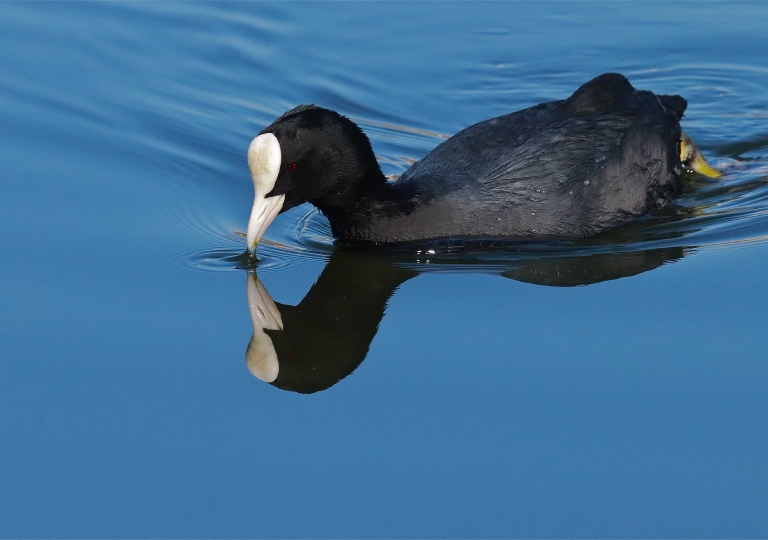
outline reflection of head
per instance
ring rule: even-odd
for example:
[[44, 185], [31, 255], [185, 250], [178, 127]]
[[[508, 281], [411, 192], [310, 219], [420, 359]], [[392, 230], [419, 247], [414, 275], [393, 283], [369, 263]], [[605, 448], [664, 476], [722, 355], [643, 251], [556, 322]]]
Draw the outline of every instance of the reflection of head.
[[271, 383], [278, 377], [279, 369], [279, 361], [271, 339], [265, 332], [254, 333], [247, 347], [246, 356], [246, 363], [249, 370], [255, 377], [267, 383]]
[[254, 331], [246, 351], [246, 363], [250, 372], [260, 380], [271, 383], [278, 377], [279, 369], [279, 361], [271, 339], [264, 331], [265, 329], [278, 330], [283, 328], [280, 313], [270, 296], [255, 274], [247, 274], [247, 294]]
[[302, 301], [296, 306], [280, 306], [285, 331], [268, 331], [280, 361], [280, 372], [272, 384], [278, 388], [303, 393], [311, 393], [327, 389], [352, 373], [366, 357], [371, 343], [376, 334], [389, 298], [401, 283], [416, 274], [396, 267], [385, 257], [337, 252], [333, 256], [317, 281]]
[[384, 258], [345, 253], [335, 253], [317, 281], [298, 306], [275, 304], [255, 275], [249, 275], [247, 289], [254, 331], [246, 352], [246, 361], [249, 369], [254, 376], [279, 388], [302, 393], [312, 393], [329, 388], [354, 371], [365, 358], [383, 316], [387, 301], [399, 284], [416, 274], [396, 267]]

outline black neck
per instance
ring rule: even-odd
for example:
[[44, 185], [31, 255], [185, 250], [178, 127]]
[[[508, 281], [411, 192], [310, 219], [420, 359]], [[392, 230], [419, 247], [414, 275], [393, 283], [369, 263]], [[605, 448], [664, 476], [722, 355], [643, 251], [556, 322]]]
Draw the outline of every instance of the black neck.
[[341, 240], [382, 242], [387, 239], [378, 237], [375, 226], [377, 222], [408, 214], [415, 208], [415, 194], [412, 190], [386, 181], [379, 171], [380, 180], [360, 182], [360, 189], [350, 189], [343, 193], [334, 193], [326, 197], [311, 201], [329, 220], [334, 237]]

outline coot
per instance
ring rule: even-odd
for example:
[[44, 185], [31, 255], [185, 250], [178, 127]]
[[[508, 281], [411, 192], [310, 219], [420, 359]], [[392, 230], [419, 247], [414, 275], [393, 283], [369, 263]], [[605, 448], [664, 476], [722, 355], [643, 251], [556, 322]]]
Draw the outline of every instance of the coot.
[[334, 111], [306, 104], [286, 112], [257, 136], [248, 148], [248, 161], [255, 188], [255, 200], [247, 231], [247, 246], [251, 253], [277, 214], [308, 201], [328, 217], [334, 237], [345, 241], [375, 245], [449, 238], [570, 239], [595, 235], [627, 222], [667, 202], [682, 190], [681, 171], [685, 165], [711, 177], [720, 173], [708, 166], [693, 142], [682, 133], [679, 122], [688, 103], [681, 97], [636, 90], [622, 74], [608, 73], [587, 82], [566, 100], [550, 102], [481, 122], [464, 129], [442, 143], [393, 182], [386, 181], [367, 137], [355, 123]]

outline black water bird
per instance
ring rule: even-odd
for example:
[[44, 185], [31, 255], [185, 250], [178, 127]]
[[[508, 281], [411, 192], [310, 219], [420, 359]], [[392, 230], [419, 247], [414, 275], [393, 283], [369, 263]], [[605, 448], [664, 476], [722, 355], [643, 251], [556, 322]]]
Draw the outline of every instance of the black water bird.
[[403, 174], [396, 182], [388, 182], [380, 169], [368, 138], [356, 124], [336, 112], [307, 104], [287, 111], [253, 140], [247, 154], [256, 193], [247, 234], [248, 250], [253, 253], [259, 240], [278, 213], [308, 201], [328, 217], [334, 237], [347, 242], [374, 245], [418, 242], [441, 238], [511, 238], [523, 240], [570, 239], [593, 236], [666, 204], [682, 190], [681, 171], [685, 165], [710, 176], [717, 175], [679, 126], [688, 102], [681, 97], [636, 90], [623, 75], [608, 73], [587, 82], [566, 100], [550, 102], [481, 122], [464, 129], [441, 144]]

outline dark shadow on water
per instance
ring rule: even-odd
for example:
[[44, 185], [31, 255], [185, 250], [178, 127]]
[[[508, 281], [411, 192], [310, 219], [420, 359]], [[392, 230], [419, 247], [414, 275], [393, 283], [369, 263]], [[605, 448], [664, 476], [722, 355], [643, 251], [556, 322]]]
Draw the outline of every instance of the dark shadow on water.
[[[401, 284], [421, 273], [410, 257], [339, 251], [334, 252], [318, 280], [298, 305], [292, 306], [273, 302], [266, 289], [253, 272], [247, 274], [247, 293], [254, 330], [246, 351], [246, 363], [252, 374], [280, 389], [303, 393], [312, 393], [329, 388], [353, 372], [364, 360], [386, 310], [387, 302]], [[537, 258], [524, 258], [504, 264], [488, 265], [471, 269], [537, 285], [565, 287], [584, 285], [635, 275], [680, 259], [686, 254], [686, 247], [673, 247], [623, 253], [608, 253], [579, 256], [556, 256]]]
[[523, 261], [517, 266], [505, 271], [500, 275], [519, 281], [539, 285], [562, 287], [586, 285], [632, 276], [657, 268], [668, 262], [673, 262], [682, 258], [686, 252], [685, 248], [679, 247], [630, 252], [619, 254], [598, 254], [572, 258], [557, 257], [536, 261]]

